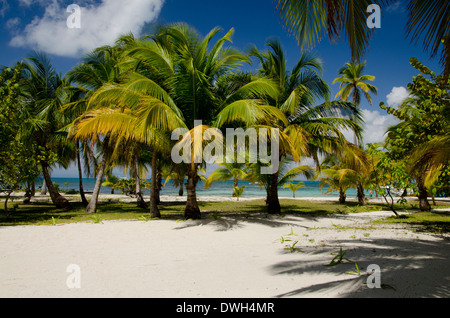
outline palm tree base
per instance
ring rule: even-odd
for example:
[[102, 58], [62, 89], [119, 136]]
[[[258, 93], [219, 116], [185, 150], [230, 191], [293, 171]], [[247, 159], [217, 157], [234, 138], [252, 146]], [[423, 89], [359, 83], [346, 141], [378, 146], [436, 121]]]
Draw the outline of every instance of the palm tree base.
[[419, 201], [419, 207], [421, 211], [427, 212], [431, 210], [431, 207], [428, 201], [428, 194], [426, 188], [422, 186], [419, 183], [418, 187], [419, 193], [418, 197]]
[[56, 198], [54, 203], [56, 207], [60, 209], [71, 210], [72, 208], [72, 207], [69, 201], [64, 197], [60, 195]]
[[281, 207], [278, 198], [273, 199], [269, 199], [269, 197], [266, 201], [267, 209], [267, 213], [270, 214], [281, 214]]
[[201, 214], [200, 210], [198, 206], [194, 206], [190, 205], [190, 206], [187, 205], [185, 209], [184, 214], [185, 219], [191, 219], [196, 220], [201, 219]]
[[339, 199], [339, 203], [341, 204], [345, 204], [346, 200], [346, 196], [345, 192], [340, 192]]

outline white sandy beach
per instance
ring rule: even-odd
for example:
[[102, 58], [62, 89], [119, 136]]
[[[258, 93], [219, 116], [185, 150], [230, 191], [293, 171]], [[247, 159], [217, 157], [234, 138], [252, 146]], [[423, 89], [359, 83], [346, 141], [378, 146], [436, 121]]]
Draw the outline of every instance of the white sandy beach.
[[[71, 224], [58, 226], [32, 226], [0, 227], [0, 297], [81, 297], [96, 298], [101, 297], [202, 298], [343, 297], [450, 297], [450, 240], [397, 225], [383, 225], [369, 224], [370, 220], [391, 216], [392, 212], [372, 212], [328, 217], [256, 216], [249, 218], [228, 217], [181, 222], [167, 220], [145, 221], [125, 221]], [[381, 289], [367, 287], [367, 266], [377, 264], [381, 270]], [[326, 267], [342, 246], [347, 258], [357, 263], [361, 271], [361, 277], [346, 273], [355, 270], [355, 265], [347, 261], [332, 267]], [[80, 269], [79, 288], [70, 288], [66, 281], [73, 276], [66, 270], [73, 263]], [[285, 248], [297, 241], [293, 253]]]

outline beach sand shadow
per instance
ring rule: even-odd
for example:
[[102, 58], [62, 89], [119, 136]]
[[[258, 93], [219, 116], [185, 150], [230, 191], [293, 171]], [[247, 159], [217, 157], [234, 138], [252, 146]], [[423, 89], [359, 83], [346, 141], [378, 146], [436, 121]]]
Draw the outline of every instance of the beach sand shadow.
[[[278, 298], [310, 296], [317, 292], [321, 295], [334, 294], [338, 293], [341, 298], [410, 298], [425, 297], [429, 298], [440, 297], [450, 297], [450, 269], [448, 265], [450, 260], [450, 240], [427, 241], [410, 239], [372, 239], [363, 246], [352, 240], [341, 240], [334, 242], [334, 253], [340, 249], [336, 246], [351, 246], [346, 255], [350, 260], [357, 263], [361, 272], [361, 276], [345, 274], [349, 272], [355, 272], [355, 263], [347, 262], [329, 267], [325, 266], [331, 261], [330, 248], [305, 250], [300, 252], [316, 256], [310, 261], [305, 261], [304, 257], [297, 262], [293, 261], [276, 263], [267, 270], [274, 275], [291, 275], [295, 276], [325, 273], [336, 275], [337, 279], [329, 282], [314, 284], [277, 295]], [[367, 267], [372, 264], [380, 265], [381, 273], [381, 288], [370, 289], [366, 284], [368, 278]], [[316, 257], [322, 258], [324, 262], [318, 262]]]

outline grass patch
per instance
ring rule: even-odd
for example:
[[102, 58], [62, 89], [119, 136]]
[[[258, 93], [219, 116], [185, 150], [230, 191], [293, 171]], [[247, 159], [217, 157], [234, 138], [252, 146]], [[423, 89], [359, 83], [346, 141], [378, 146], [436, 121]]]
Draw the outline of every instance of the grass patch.
[[[137, 207], [135, 203], [126, 203], [113, 200], [99, 202], [96, 215], [86, 215], [84, 206], [74, 198], [72, 202], [73, 209], [69, 211], [57, 209], [50, 203], [38, 203], [26, 204], [20, 203], [16, 200], [9, 205], [14, 211], [8, 220], [5, 216], [4, 211], [0, 209], [0, 226], [31, 225], [56, 225], [80, 222], [101, 223], [105, 221], [122, 220], [149, 220], [149, 211]], [[357, 213], [362, 212], [386, 210], [386, 206], [382, 204], [371, 204], [361, 207], [355, 202], [349, 202], [345, 205], [334, 202], [307, 201], [287, 199], [280, 199], [282, 210], [282, 215], [296, 215], [317, 217], [335, 214]], [[209, 202], [198, 202], [204, 218], [209, 217], [217, 219], [224, 215], [249, 217], [266, 214], [265, 200], [253, 200], [249, 201]], [[163, 219], [179, 219], [183, 218], [185, 202], [163, 202], [159, 207]], [[440, 231], [448, 231], [448, 225], [446, 221], [428, 220], [428, 226]], [[398, 222], [402, 220], [393, 218], [392, 221]], [[401, 210], [409, 209], [404, 206]], [[409, 220], [416, 222], [420, 220]], [[410, 209], [414, 209], [413, 205]]]
[[416, 227], [416, 230], [421, 231], [438, 234], [450, 233], [450, 212], [417, 212], [406, 215], [402, 215], [399, 217], [389, 217], [383, 220], [373, 221], [377, 223], [403, 224], [412, 226]]

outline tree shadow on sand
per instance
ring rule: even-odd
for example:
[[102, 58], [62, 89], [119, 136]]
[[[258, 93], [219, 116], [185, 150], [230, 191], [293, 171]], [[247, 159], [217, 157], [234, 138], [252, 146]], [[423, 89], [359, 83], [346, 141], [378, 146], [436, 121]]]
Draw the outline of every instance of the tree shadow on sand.
[[[330, 274], [335, 276], [334, 281], [324, 281], [276, 295], [280, 298], [289, 297], [308, 297], [312, 295], [332, 295], [329, 297], [356, 298], [387, 298], [450, 297], [450, 269], [448, 265], [450, 260], [450, 242], [446, 240], [426, 241], [415, 239], [373, 239], [363, 242], [355, 242], [355, 240], [340, 240], [333, 242], [335, 247], [319, 248], [313, 248], [299, 252], [307, 255], [308, 261], [302, 256], [302, 260], [283, 262], [272, 265], [268, 271], [274, 275], [287, 275], [298, 276], [301, 282], [301, 275]], [[355, 271], [355, 264], [348, 261], [334, 266], [327, 266], [333, 257], [330, 253], [339, 251], [338, 246], [350, 246], [346, 254], [347, 258], [357, 263], [361, 272], [361, 276], [345, 274]], [[372, 264], [378, 265], [381, 270], [381, 288], [368, 288], [367, 281], [371, 273], [367, 273], [367, 267]]]

